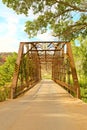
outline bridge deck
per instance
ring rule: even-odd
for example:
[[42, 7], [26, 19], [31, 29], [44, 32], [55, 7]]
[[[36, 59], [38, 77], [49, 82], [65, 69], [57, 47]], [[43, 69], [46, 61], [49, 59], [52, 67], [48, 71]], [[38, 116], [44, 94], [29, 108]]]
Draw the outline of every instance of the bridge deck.
[[0, 103], [0, 130], [87, 130], [87, 104], [84, 103], [78, 99], [73, 98], [72, 96], [68, 94], [65, 90], [52, 81], [50, 80], [43, 80], [32, 89], [21, 97], [18, 98], [14, 100], [9, 101], [2, 103]]

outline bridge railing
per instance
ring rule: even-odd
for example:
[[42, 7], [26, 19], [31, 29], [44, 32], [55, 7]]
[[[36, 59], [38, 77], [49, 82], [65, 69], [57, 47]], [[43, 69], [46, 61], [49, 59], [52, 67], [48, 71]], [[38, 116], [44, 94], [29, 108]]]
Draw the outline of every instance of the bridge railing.
[[56, 50], [57, 50], [59, 51], [55, 51], [52, 64], [52, 79], [56, 82], [62, 86], [66, 89], [72, 94], [77, 97], [80, 98], [80, 89], [79, 85], [76, 71], [73, 57], [72, 53], [71, 44], [68, 42], [64, 43], [62, 43], [57, 46]]
[[[37, 50], [35, 47], [35, 46], [28, 44], [24, 43], [20, 43], [19, 52], [18, 51], [18, 56], [15, 66], [15, 70], [13, 78], [12, 86], [11, 89], [12, 87], [11, 93], [11, 97], [14, 98], [20, 94], [26, 91], [31, 88], [41, 79], [40, 68], [40, 62]], [[37, 51], [32, 51], [32, 49], [36, 50]]]

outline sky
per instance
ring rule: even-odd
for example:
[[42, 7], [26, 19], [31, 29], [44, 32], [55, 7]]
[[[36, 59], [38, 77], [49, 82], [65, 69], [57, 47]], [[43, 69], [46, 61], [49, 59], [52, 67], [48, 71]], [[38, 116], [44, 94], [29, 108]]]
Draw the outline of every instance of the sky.
[[30, 39], [29, 39], [27, 34], [24, 31], [25, 22], [28, 20], [33, 20], [35, 16], [33, 14], [31, 10], [29, 14], [27, 18], [26, 16], [22, 14], [23, 15], [17, 15], [12, 9], [8, 8], [3, 4], [1, 0], [0, 1], [0, 52], [18, 52], [18, 50], [20, 42], [33, 41], [48, 41], [48, 36], [49, 38], [49, 40], [55, 40], [55, 38], [54, 37], [50, 35], [50, 31], [47, 32], [47, 33], [36, 35], [38, 36]]

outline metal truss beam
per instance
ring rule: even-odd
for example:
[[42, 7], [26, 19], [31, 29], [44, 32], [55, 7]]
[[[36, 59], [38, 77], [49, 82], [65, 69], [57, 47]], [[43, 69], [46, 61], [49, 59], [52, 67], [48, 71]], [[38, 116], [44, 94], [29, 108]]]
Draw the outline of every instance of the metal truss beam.
[[80, 89], [79, 85], [76, 71], [75, 66], [74, 60], [73, 58], [71, 46], [70, 42], [66, 41], [36, 41], [32, 42], [21, 42], [20, 45], [18, 53], [18, 57], [15, 66], [15, 70], [14, 74], [13, 79], [11, 90], [11, 98], [13, 98], [25, 91], [31, 88], [38, 82], [41, 80], [41, 64], [45, 64], [43, 63], [50, 64], [48, 63], [52, 64], [52, 79], [57, 83], [64, 87], [69, 92], [74, 95], [78, 98], [80, 98]]

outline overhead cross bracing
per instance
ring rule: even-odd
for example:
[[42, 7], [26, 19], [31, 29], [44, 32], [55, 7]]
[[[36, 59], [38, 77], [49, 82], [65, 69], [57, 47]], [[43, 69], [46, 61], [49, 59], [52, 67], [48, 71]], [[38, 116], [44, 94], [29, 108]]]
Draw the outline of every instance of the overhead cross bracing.
[[52, 78], [54, 81], [62, 86], [72, 94], [75, 96], [80, 97], [80, 93], [78, 81], [77, 75], [76, 71], [73, 57], [72, 52], [71, 46], [70, 42], [61, 41], [46, 41], [40, 42], [42, 41], [35, 42], [21, 42], [20, 45], [19, 49], [18, 56], [15, 66], [15, 70], [12, 85], [11, 96], [12, 98], [15, 97], [21, 93], [31, 88], [38, 82], [41, 80], [41, 65], [45, 63], [49, 63], [52, 67]]
[[[36, 51], [37, 49], [40, 60], [40, 63], [45, 62], [52, 62], [53, 56], [55, 51], [60, 51], [65, 44], [66, 43], [56, 42], [26, 42], [25, 45], [26, 43], [26, 47], [28, 43], [30, 48], [29, 49], [25, 54], [26, 54], [30, 51], [34, 52], [35, 51]], [[61, 43], [61, 46], [59, 46], [59, 43]]]

